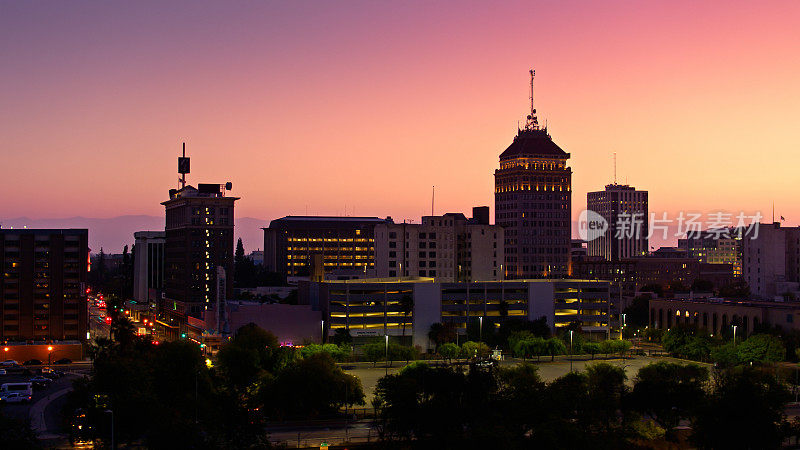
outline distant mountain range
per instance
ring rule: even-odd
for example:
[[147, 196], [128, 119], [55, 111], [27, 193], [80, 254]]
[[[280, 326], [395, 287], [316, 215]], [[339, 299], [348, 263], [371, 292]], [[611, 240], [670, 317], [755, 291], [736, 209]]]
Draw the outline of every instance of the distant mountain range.
[[[121, 253], [125, 244], [131, 246], [134, 241], [133, 233], [137, 231], [152, 230], [163, 230], [165, 220], [163, 216], [136, 215], [126, 215], [110, 218], [95, 218], [77, 217], [54, 219], [32, 219], [24, 217], [14, 218], [0, 218], [0, 228], [87, 228], [89, 232], [89, 244], [93, 253], [98, 253], [102, 247], [105, 253]], [[260, 228], [270, 225], [268, 220], [246, 217], [236, 218], [235, 234], [236, 238], [241, 237], [247, 253], [254, 250], [263, 248], [263, 232]]]

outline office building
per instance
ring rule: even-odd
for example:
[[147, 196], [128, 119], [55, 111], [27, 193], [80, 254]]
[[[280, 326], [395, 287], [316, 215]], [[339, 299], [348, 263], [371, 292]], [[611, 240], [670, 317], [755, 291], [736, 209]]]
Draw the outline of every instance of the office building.
[[648, 252], [648, 192], [637, 190], [632, 186], [615, 184], [608, 184], [603, 191], [587, 193], [587, 210], [597, 213], [608, 223], [608, 228], [605, 233], [588, 242], [588, 256], [596, 256], [611, 261], [627, 258], [646, 256]]
[[2, 314], [0, 318], [0, 338], [4, 341], [18, 341], [84, 340], [86, 336], [88, 317], [86, 295], [89, 258], [88, 233], [87, 229], [0, 229], [0, 260], [3, 266], [3, 276], [0, 280], [0, 298], [2, 302]]
[[495, 172], [495, 223], [505, 229], [504, 243], [505, 279], [532, 278], [559, 278], [570, 275], [571, 212], [571, 168], [566, 166], [570, 155], [554, 143], [546, 128], [540, 128], [533, 104], [533, 71], [531, 71], [531, 112], [523, 129], [519, 130], [512, 143], [499, 157], [499, 168]]
[[331, 335], [339, 328], [347, 329], [353, 337], [407, 336], [411, 343], [424, 349], [432, 348], [427, 335], [433, 323], [452, 323], [460, 334], [465, 334], [467, 323], [477, 322], [484, 329], [495, 328], [508, 318], [520, 318], [534, 320], [544, 317], [552, 331], [578, 321], [584, 333], [595, 338], [606, 338], [608, 331], [609, 282], [576, 280], [524, 280], [446, 283], [427, 278], [407, 278], [403, 279], [374, 279], [302, 283], [300, 297], [313, 306], [318, 305], [325, 319], [325, 333]]
[[771, 224], [760, 224], [757, 237], [753, 239], [753, 235], [742, 235], [742, 245], [743, 249], [742, 264], [743, 277], [750, 289], [751, 294], [756, 298], [766, 300], [797, 299], [800, 295], [800, 227], [781, 227], [779, 221]]
[[159, 298], [164, 289], [164, 248], [166, 235], [164, 231], [140, 231], [134, 233], [135, 242], [133, 248], [134, 262], [133, 299], [140, 303], [148, 303]]
[[686, 252], [686, 257], [693, 258], [698, 260], [703, 263], [714, 264], [732, 264], [735, 276], [742, 276], [742, 254], [743, 250], [742, 241], [732, 228], [725, 230], [711, 230], [688, 233], [686, 238], [679, 239], [677, 247]]
[[375, 226], [376, 271], [377, 277], [396, 277], [411, 276], [428, 277], [445, 282], [503, 280], [504, 231], [501, 227], [489, 224], [489, 207], [475, 207], [473, 211], [473, 217], [468, 219], [462, 213], [448, 213], [441, 216], [424, 216], [419, 224], [404, 224], [383, 223]]
[[321, 255], [322, 272], [328, 273], [337, 269], [353, 269], [367, 273], [375, 272], [375, 252], [374, 229], [377, 224], [392, 223], [391, 218], [382, 219], [375, 217], [288, 216], [271, 221], [269, 227], [264, 229], [264, 265], [267, 271], [278, 272], [290, 277], [307, 277], [311, 275], [315, 255]]
[[[203, 311], [215, 307], [216, 302], [231, 298], [233, 283], [222, 283], [218, 276], [220, 267], [232, 280], [234, 256], [234, 203], [239, 198], [226, 196], [225, 192], [231, 189], [231, 184], [198, 184], [197, 188], [185, 184], [185, 175], [188, 171], [188, 157], [179, 158], [179, 171], [184, 177], [181, 188], [169, 190], [169, 200], [163, 202], [166, 216], [164, 254], [164, 288], [166, 304], [172, 307], [158, 309], [179, 312], [184, 315], [199, 317]], [[187, 165], [181, 166], [182, 160]]]

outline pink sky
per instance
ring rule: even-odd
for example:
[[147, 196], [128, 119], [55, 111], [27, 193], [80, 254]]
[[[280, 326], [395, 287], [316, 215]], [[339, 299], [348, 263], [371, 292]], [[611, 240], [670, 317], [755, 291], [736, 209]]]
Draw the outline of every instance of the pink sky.
[[237, 215], [270, 219], [291, 214], [356, 214], [415, 219], [430, 212], [431, 185], [436, 185], [436, 212], [467, 211], [474, 205], [493, 205], [493, 172], [528, 108], [528, 68], [536, 68], [536, 104], [555, 141], [572, 155], [574, 216], [585, 207], [585, 192], [600, 189], [612, 179], [612, 153], [617, 151], [619, 180], [650, 191], [650, 211], [763, 211], [769, 219], [772, 202], [791, 226], [800, 222], [800, 205], [795, 201], [800, 163], [800, 26], [800, 2], [597, 1], [496, 2], [296, 2], [265, 3], [127, 2], [0, 3], [0, 188], [0, 217], [108, 217], [126, 214], [163, 214], [160, 203], [177, 183], [176, 158], [183, 140], [192, 159], [191, 183], [232, 181], [239, 202]]

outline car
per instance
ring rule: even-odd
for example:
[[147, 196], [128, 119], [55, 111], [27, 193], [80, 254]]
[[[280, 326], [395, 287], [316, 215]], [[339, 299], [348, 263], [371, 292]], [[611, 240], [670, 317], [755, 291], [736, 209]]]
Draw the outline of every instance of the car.
[[490, 358], [480, 358], [482, 359], [477, 359], [473, 361], [473, 364], [480, 368], [491, 368], [496, 366], [498, 362], [494, 359]]
[[41, 376], [36, 376], [29, 379], [29, 382], [33, 384], [35, 386], [33, 387], [42, 388], [47, 387], [53, 381], [48, 378]]
[[15, 366], [19, 365], [17, 361], [13, 360], [6, 360], [1, 362], [0, 361], [0, 366], [7, 367], [11, 366]]
[[16, 392], [12, 392], [4, 395], [0, 397], [0, 402], [5, 403], [10, 403], [31, 402], [32, 397], [23, 393]]
[[7, 375], [7, 371], [4, 369], [0, 369], [0, 375]]
[[73, 361], [67, 358], [63, 358], [54, 362], [54, 364], [62, 365], [65, 364], [71, 364], [72, 362]]
[[25, 366], [34, 365], [41, 365], [42, 363], [42, 361], [37, 359], [31, 359], [26, 361], [22, 364]]

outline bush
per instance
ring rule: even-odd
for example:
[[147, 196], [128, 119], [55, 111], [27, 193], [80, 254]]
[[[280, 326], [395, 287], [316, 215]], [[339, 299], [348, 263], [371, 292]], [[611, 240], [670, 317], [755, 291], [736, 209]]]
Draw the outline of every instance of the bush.
[[462, 345], [461, 350], [461, 356], [465, 358], [480, 357], [486, 357], [489, 355], [490, 351], [489, 347], [483, 342], [467, 341]]
[[439, 355], [443, 358], [449, 361], [458, 357], [461, 351], [458, 345], [454, 343], [446, 343], [439, 345], [438, 350]]

